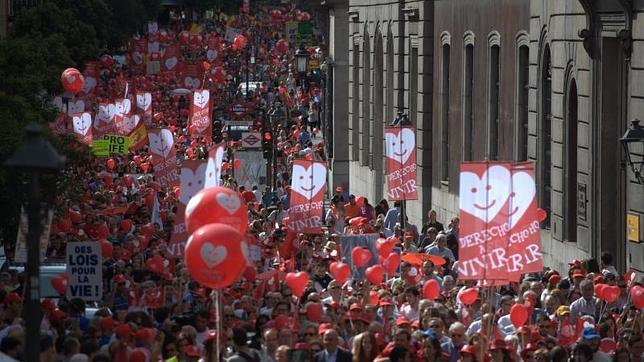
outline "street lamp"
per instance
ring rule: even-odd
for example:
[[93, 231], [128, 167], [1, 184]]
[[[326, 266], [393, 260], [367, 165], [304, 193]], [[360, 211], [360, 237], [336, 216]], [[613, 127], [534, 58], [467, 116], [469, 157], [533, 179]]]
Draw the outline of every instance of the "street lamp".
[[619, 139], [624, 149], [628, 164], [633, 172], [638, 183], [644, 185], [644, 176], [642, 173], [644, 165], [644, 129], [640, 124], [640, 120], [636, 119], [633, 119], [630, 126], [622, 138]]
[[64, 166], [65, 157], [58, 154], [51, 144], [42, 135], [42, 127], [32, 122], [25, 129], [25, 139], [15, 152], [4, 162], [4, 166], [13, 171], [21, 172], [31, 175], [31, 178], [27, 208], [28, 220], [27, 247], [28, 251], [26, 269], [27, 279], [26, 322], [26, 361], [36, 361], [40, 359], [40, 327], [41, 319], [39, 281], [40, 253], [40, 237], [43, 230], [41, 211], [41, 204], [42, 198], [40, 184], [40, 175], [47, 173], [56, 173]]
[[309, 52], [305, 50], [303, 46], [296, 51], [295, 55], [297, 72], [301, 74], [306, 74], [308, 70], [308, 64], [309, 56], [310, 56]]

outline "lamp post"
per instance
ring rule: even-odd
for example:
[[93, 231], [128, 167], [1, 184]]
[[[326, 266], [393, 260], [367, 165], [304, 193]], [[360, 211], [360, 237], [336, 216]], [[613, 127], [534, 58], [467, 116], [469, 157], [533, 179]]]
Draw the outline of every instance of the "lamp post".
[[305, 50], [303, 46], [302, 46], [295, 52], [296, 68], [302, 80], [302, 85], [304, 82], [304, 77], [308, 71], [308, 61], [310, 56], [309, 52]]
[[644, 128], [640, 124], [640, 120], [636, 119], [633, 119], [628, 129], [624, 135], [620, 140], [625, 152], [628, 164], [633, 172], [638, 183], [644, 186], [644, 175], [642, 174], [644, 166]]
[[65, 157], [58, 154], [51, 144], [42, 135], [42, 127], [33, 123], [25, 127], [25, 139], [16, 151], [5, 161], [4, 166], [9, 169], [31, 175], [29, 186], [29, 196], [27, 204], [28, 223], [27, 246], [28, 251], [26, 269], [27, 292], [25, 305], [26, 325], [26, 361], [38, 361], [40, 357], [40, 328], [41, 318], [39, 284], [40, 250], [40, 238], [43, 230], [41, 208], [42, 197], [40, 183], [40, 176], [46, 173], [56, 173], [64, 166]]

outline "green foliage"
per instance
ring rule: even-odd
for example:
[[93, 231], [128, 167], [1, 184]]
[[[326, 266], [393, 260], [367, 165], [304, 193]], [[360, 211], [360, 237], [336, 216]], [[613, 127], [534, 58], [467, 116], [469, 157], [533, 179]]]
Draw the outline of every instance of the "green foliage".
[[[45, 125], [57, 116], [49, 104], [50, 97], [61, 92], [60, 77], [63, 70], [69, 67], [83, 68], [84, 62], [98, 58], [103, 51], [123, 47], [133, 33], [144, 29], [148, 20], [155, 19], [161, 8], [159, 0], [49, 0], [22, 11], [18, 14], [7, 38], [0, 41], [0, 164], [10, 155], [22, 141], [24, 127], [32, 121]], [[11, 245], [16, 237], [19, 210], [24, 198], [24, 189], [21, 176], [0, 167], [0, 242]], [[89, 155], [88, 149], [69, 138], [54, 138], [50, 135], [53, 145], [68, 158], [67, 166], [71, 167], [86, 162]], [[59, 192], [66, 188], [66, 177], [62, 177], [58, 183]], [[43, 182], [45, 188], [56, 187], [53, 182], [48, 186]]]

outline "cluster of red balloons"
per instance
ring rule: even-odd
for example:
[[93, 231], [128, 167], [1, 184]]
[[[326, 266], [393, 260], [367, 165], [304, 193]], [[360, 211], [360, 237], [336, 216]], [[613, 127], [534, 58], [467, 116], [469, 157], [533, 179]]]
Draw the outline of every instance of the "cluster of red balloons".
[[620, 297], [621, 293], [621, 289], [615, 285], [611, 286], [601, 283], [599, 283], [594, 286], [595, 294], [599, 299], [603, 300], [608, 303], [612, 303], [616, 301]]
[[247, 265], [247, 247], [243, 236], [246, 232], [248, 221], [247, 208], [237, 193], [230, 189], [222, 187], [211, 187], [200, 191], [191, 198], [186, 207], [185, 216], [186, 229], [191, 235], [186, 244], [184, 255], [185, 262], [192, 277], [203, 286], [214, 289], [221, 289], [230, 285], [246, 273]]

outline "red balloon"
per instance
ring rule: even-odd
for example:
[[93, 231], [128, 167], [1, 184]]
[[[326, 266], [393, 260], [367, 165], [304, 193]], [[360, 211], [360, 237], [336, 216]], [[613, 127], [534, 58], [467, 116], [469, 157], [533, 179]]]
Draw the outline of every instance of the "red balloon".
[[401, 257], [399, 253], [392, 252], [383, 260], [382, 265], [386, 271], [388, 275], [395, 275], [396, 272], [401, 261]]
[[596, 297], [603, 300], [605, 299], [604, 295], [604, 291], [607, 286], [607, 284], [599, 283], [594, 286], [594, 292]]
[[195, 231], [187, 241], [184, 253], [184, 259], [190, 274], [202, 286], [214, 289], [220, 289], [229, 286], [241, 276], [247, 264], [246, 255], [244, 251], [245, 245], [242, 245], [242, 236], [237, 229], [225, 224], [208, 224]]
[[120, 229], [121, 231], [126, 233], [131, 231], [132, 229], [133, 224], [131, 220], [129, 219], [123, 219], [120, 224]]
[[70, 210], [69, 214], [69, 218], [71, 221], [72, 222], [76, 224], [81, 222], [82, 217], [81, 216], [80, 212], [72, 210]]
[[528, 309], [525, 305], [517, 303], [512, 306], [510, 312], [510, 318], [513, 325], [517, 328], [523, 325], [527, 322], [529, 316]]
[[377, 292], [373, 290], [372, 289], [369, 293], [369, 304], [375, 306], [379, 304], [379, 297]]
[[113, 170], [115, 168], [116, 164], [115, 160], [113, 158], [109, 158], [106, 162], [107, 168], [111, 170]]
[[388, 256], [393, 250], [394, 245], [390, 240], [383, 238], [378, 238], [376, 241], [376, 248], [378, 252], [379, 255], [384, 258]]
[[105, 239], [101, 239], [99, 242], [100, 244], [102, 255], [105, 258], [111, 258], [113, 254], [113, 247], [112, 243]]
[[355, 246], [357, 247], [354, 247], [351, 254], [354, 266], [356, 267], [360, 267], [365, 265], [371, 260], [372, 256], [371, 252], [367, 249], [359, 246]]
[[65, 90], [73, 94], [75, 94], [79, 92], [83, 89], [84, 85], [84, 78], [78, 69], [72, 68], [67, 68], [62, 74], [60, 79], [62, 85]]
[[137, 166], [140, 166], [142, 161], [141, 156], [139, 155], [135, 155], [133, 158], [133, 160]]
[[644, 308], [644, 287], [637, 285], [635, 285], [631, 290], [630, 295], [631, 293], [631, 298], [635, 307], [640, 310]]
[[543, 209], [541, 208], [537, 208], [536, 212], [536, 216], [539, 221], [542, 222], [546, 220], [548, 216], [547, 212]]
[[163, 272], [164, 266], [163, 260], [161, 256], [157, 255], [153, 257], [146, 260], [145, 264], [149, 271], [150, 271], [154, 273], [160, 274]]
[[607, 303], [611, 303], [615, 302], [619, 298], [621, 294], [621, 290], [618, 286], [614, 285], [612, 286], [606, 286], [603, 291], [604, 295], [604, 299]]
[[439, 296], [440, 292], [440, 287], [437, 281], [433, 279], [429, 279], [424, 285], [423, 288], [423, 295], [428, 299], [433, 300], [437, 298]]
[[97, 232], [100, 239], [106, 239], [109, 235], [109, 229], [107, 225], [106, 224], [102, 224], [98, 227], [98, 231]]
[[186, 230], [190, 233], [205, 225], [213, 223], [221, 223], [229, 225], [238, 230], [241, 234], [245, 234], [248, 224], [248, 213], [247, 208], [241, 199], [238, 193], [226, 187], [209, 187], [200, 191], [191, 198], [186, 206], [185, 215]]
[[281, 39], [276, 42], [276, 49], [281, 53], [285, 53], [288, 51], [289, 47], [289, 46], [288, 42], [284, 39]]
[[306, 314], [309, 320], [315, 323], [318, 323], [321, 319], [323, 312], [323, 307], [321, 303], [316, 303], [310, 302], [306, 304]]
[[379, 265], [375, 265], [370, 267], [365, 270], [365, 275], [368, 281], [369, 281], [373, 284], [381, 284], [384, 276], [384, 269]]
[[244, 35], [240, 34], [238, 34], [234, 39], [233, 41], [232, 48], [237, 51], [243, 49], [246, 45], [246, 39]]
[[292, 290], [292, 293], [298, 297], [302, 296], [305, 290], [307, 284], [309, 280], [309, 275], [305, 272], [299, 272], [295, 273], [291, 272], [286, 275], [285, 280], [286, 285]]
[[241, 166], [241, 160], [239, 159], [235, 159], [237, 160], [234, 160], [233, 166], [235, 170], [239, 170]]
[[466, 289], [460, 294], [459, 299], [463, 305], [470, 305], [474, 303], [479, 297], [478, 290], [475, 288], [470, 288]]
[[62, 273], [51, 279], [51, 284], [54, 289], [61, 295], [65, 295], [68, 286], [69, 280], [67, 273]]
[[329, 267], [329, 271], [335, 280], [342, 284], [347, 280], [351, 273], [349, 265], [345, 263], [341, 262], [332, 262]]

